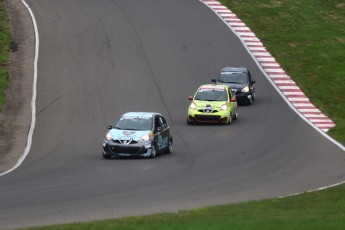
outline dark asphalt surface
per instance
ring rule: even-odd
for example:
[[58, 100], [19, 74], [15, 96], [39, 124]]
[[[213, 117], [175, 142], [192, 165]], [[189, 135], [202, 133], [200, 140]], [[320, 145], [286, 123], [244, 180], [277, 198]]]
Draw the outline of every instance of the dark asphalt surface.
[[[29, 0], [29, 4], [37, 20], [40, 39], [40, 49], [38, 67], [37, 117], [31, 150], [21, 167], [0, 178], [0, 229], [120, 217], [125, 216], [163, 212], [171, 212], [214, 204], [221, 204], [276, 197], [310, 190], [345, 180], [345, 155], [343, 151], [321, 135], [298, 116], [285, 102], [273, 88], [237, 38], [215, 14], [197, 0], [145, 0]], [[239, 119], [229, 126], [186, 126], [188, 99], [200, 84], [209, 83], [223, 66], [248, 66], [257, 83], [257, 99], [252, 106], [239, 106]], [[119, 115], [128, 111], [158, 111], [166, 116], [174, 137], [174, 149], [172, 154], [160, 156], [154, 159], [104, 160], [101, 155], [102, 140], [106, 133], [106, 126], [114, 122]]]

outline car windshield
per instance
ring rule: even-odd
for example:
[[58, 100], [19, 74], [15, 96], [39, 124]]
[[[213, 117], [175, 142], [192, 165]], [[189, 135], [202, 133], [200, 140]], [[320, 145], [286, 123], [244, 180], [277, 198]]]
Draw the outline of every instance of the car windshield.
[[211, 101], [227, 101], [227, 95], [226, 90], [205, 89], [204, 89], [200, 89], [197, 93], [194, 99], [196, 100]]
[[218, 81], [225, 83], [236, 83], [241, 84], [248, 83], [248, 78], [246, 74], [247, 73], [241, 72], [221, 72], [219, 76]]
[[148, 117], [121, 117], [118, 122], [114, 125], [114, 128], [118, 129], [127, 130], [151, 130], [153, 125], [152, 118]]

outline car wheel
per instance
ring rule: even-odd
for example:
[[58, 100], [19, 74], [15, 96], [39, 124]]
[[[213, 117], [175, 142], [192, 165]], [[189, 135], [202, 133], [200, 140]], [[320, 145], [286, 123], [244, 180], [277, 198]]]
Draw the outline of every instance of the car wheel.
[[155, 158], [157, 153], [156, 150], [155, 144], [152, 144], [151, 153], [151, 158]]
[[104, 154], [102, 154], [104, 159], [110, 159], [112, 157], [110, 155], [106, 154], [102, 153]]
[[167, 154], [168, 152], [168, 154], [172, 152], [173, 147], [173, 143], [172, 138], [169, 138], [169, 141], [168, 146], [166, 152]]
[[194, 123], [190, 121], [188, 117], [186, 120], [188, 125], [192, 125]]
[[238, 113], [236, 112], [233, 118], [233, 120], [237, 120], [238, 116]]
[[250, 106], [253, 102], [252, 96], [249, 100], [248, 98], [248, 103]]
[[254, 102], [256, 95], [255, 97], [255, 93], [252, 93], [252, 99]]
[[230, 116], [227, 122], [226, 121], [226, 125], [230, 125], [232, 122], [232, 120], [233, 118], [231, 113]]

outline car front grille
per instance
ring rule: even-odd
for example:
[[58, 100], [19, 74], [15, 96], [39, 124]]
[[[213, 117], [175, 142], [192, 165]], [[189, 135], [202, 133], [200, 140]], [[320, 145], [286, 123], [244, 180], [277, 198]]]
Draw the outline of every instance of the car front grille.
[[221, 117], [220, 116], [206, 115], [197, 115], [195, 116], [196, 120], [197, 120], [201, 122], [204, 121], [212, 121], [210, 122], [215, 121], [213, 122], [219, 121]]
[[209, 114], [207, 113], [216, 113], [219, 111], [217, 110], [211, 110], [203, 109], [199, 109], [198, 112]]
[[121, 144], [137, 144], [138, 142], [133, 140], [131, 141], [126, 142], [122, 140], [113, 140], [114, 143]]
[[138, 154], [141, 149], [140, 147], [136, 147], [122, 146], [112, 146], [108, 148], [110, 149], [112, 153], [124, 153], [134, 155]]

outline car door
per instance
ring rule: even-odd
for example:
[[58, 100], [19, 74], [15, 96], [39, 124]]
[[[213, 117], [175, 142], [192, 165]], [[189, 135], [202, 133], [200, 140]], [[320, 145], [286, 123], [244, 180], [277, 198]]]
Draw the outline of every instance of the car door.
[[165, 120], [162, 116], [157, 115], [155, 118], [155, 137], [156, 146], [158, 149], [160, 151], [168, 146], [169, 140], [169, 128]]
[[230, 101], [229, 104], [231, 105], [229, 105], [231, 113], [231, 114], [235, 114], [236, 113], [237, 105], [236, 96], [232, 91], [230, 87], [228, 88], [229, 100]]

